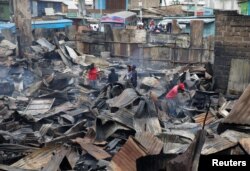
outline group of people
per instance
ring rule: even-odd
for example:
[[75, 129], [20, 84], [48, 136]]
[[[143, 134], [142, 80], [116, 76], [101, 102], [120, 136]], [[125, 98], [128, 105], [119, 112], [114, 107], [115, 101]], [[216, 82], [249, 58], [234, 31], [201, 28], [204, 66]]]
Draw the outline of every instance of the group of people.
[[[168, 113], [172, 116], [177, 116], [176, 108], [178, 107], [178, 93], [184, 93], [185, 91], [185, 87], [184, 83], [180, 83], [176, 85], [166, 94], [165, 98], [167, 103], [167, 113]], [[127, 72], [124, 78], [123, 79], [133, 87], [136, 88], [137, 86], [137, 75], [136, 66], [134, 65], [127, 65]], [[97, 88], [98, 71], [94, 63], [93, 63], [89, 66], [88, 73], [88, 77], [89, 85], [94, 88]], [[111, 71], [108, 76], [108, 82], [109, 84], [113, 84], [117, 82], [119, 79], [119, 77], [114, 68], [112, 68]]]
[[161, 24], [158, 25], [154, 23], [156, 22], [152, 19], [152, 21], [151, 19], [148, 25], [145, 23], [139, 22], [138, 29], [142, 29], [149, 30], [151, 32], [157, 33], [161, 33], [165, 32], [170, 33], [172, 32], [172, 24], [171, 22], [165, 25]]
[[[124, 78], [124, 80], [131, 84], [135, 89], [137, 86], [137, 75], [136, 66], [134, 65], [127, 65], [127, 72]], [[97, 82], [99, 74], [98, 70], [93, 62], [89, 67], [88, 70], [87, 79], [88, 77], [89, 86], [94, 87], [92, 88], [97, 88]], [[109, 84], [113, 84], [116, 83], [119, 79], [119, 77], [114, 68], [111, 68], [111, 71], [108, 76], [108, 82]]]

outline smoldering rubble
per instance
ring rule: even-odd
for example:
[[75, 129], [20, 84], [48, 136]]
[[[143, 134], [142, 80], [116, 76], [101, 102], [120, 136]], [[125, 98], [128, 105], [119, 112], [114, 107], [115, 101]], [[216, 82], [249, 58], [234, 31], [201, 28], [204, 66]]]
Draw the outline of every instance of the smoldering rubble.
[[[109, 59], [107, 60], [91, 55], [82, 54], [76, 51], [73, 43], [59, 40], [55, 37], [53, 41], [49, 41], [44, 38], [38, 39], [34, 45], [30, 47], [28, 57], [24, 59], [14, 58], [17, 46], [3, 39], [0, 44], [1, 75], [0, 90], [0, 170], [47, 170], [54, 171], [63, 170], [102, 171], [106, 170], [127, 171], [179, 170], [188, 168], [193, 171], [198, 169], [200, 156], [206, 156], [214, 154], [250, 154], [249, 113], [249, 107], [250, 85], [239, 98], [227, 97], [213, 91], [213, 75], [208, 65], [190, 65], [162, 70], [150, 70], [146, 68], [138, 68], [139, 86], [135, 89], [125, 82], [123, 78], [126, 72], [126, 63], [122, 61]], [[181, 98], [181, 103], [176, 110], [178, 114], [174, 117], [166, 112], [165, 94], [180, 80], [186, 83], [188, 91]], [[90, 88], [86, 81], [86, 70], [91, 63], [95, 63], [99, 68], [100, 77], [97, 89]], [[112, 85], [107, 83], [107, 77], [111, 67], [116, 69], [120, 77], [120, 81]]]

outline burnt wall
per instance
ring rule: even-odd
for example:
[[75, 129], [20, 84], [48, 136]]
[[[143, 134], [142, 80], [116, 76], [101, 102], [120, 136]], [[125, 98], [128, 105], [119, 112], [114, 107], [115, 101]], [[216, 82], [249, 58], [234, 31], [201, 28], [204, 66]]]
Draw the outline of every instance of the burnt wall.
[[215, 83], [216, 89], [223, 91], [221, 92], [226, 92], [228, 85], [230, 75], [230, 71], [231, 63], [232, 59], [250, 59], [250, 17], [246, 16], [239, 15], [236, 11], [215, 11], [216, 19], [216, 24], [215, 47], [215, 59], [214, 63]]

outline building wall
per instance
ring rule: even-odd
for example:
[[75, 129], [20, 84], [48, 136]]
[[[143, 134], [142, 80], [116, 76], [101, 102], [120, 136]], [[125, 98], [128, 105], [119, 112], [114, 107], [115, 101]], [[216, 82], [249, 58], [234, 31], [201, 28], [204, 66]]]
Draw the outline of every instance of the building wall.
[[[160, 0], [140, 0], [142, 2], [142, 6], [143, 8], [158, 7], [160, 6]], [[134, 0], [130, 0], [129, 9], [138, 8], [139, 6], [139, 0]]]
[[[250, 16], [244, 16], [240, 15], [235, 11], [216, 11], [216, 22], [215, 45], [215, 63], [214, 61], [215, 84], [216, 88], [225, 92], [228, 90], [229, 81], [230, 79], [230, 75], [231, 63], [232, 59], [239, 59], [250, 60]], [[237, 73], [244, 72], [242, 67], [242, 71], [232, 71]], [[243, 74], [239, 74], [238, 77], [243, 77], [241, 76], [248, 74], [247, 73]], [[241, 83], [239, 80], [238, 84], [240, 85]]]
[[106, 9], [113, 10], [120, 9], [127, 10], [128, 8], [128, 4], [129, 0], [95, 0], [95, 9], [101, 9], [105, 10]]
[[40, 1], [40, 3], [38, 0], [38, 16], [42, 16], [45, 15], [45, 8], [53, 8], [55, 13], [58, 12], [62, 12], [62, 3], [60, 2], [44, 2]]
[[205, 6], [211, 8], [221, 10], [239, 10], [239, 8], [237, 0], [205, 0]]

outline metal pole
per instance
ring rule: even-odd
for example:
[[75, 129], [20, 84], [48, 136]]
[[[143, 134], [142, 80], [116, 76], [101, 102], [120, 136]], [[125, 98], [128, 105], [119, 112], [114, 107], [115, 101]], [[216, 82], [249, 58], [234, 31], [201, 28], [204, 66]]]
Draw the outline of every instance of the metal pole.
[[102, 0], [100, 0], [100, 14], [102, 17]]
[[195, 11], [195, 16], [197, 16], [197, 12], [198, 8], [197, 10], [198, 4], [198, 0], [195, 0], [195, 9], [194, 13]]

